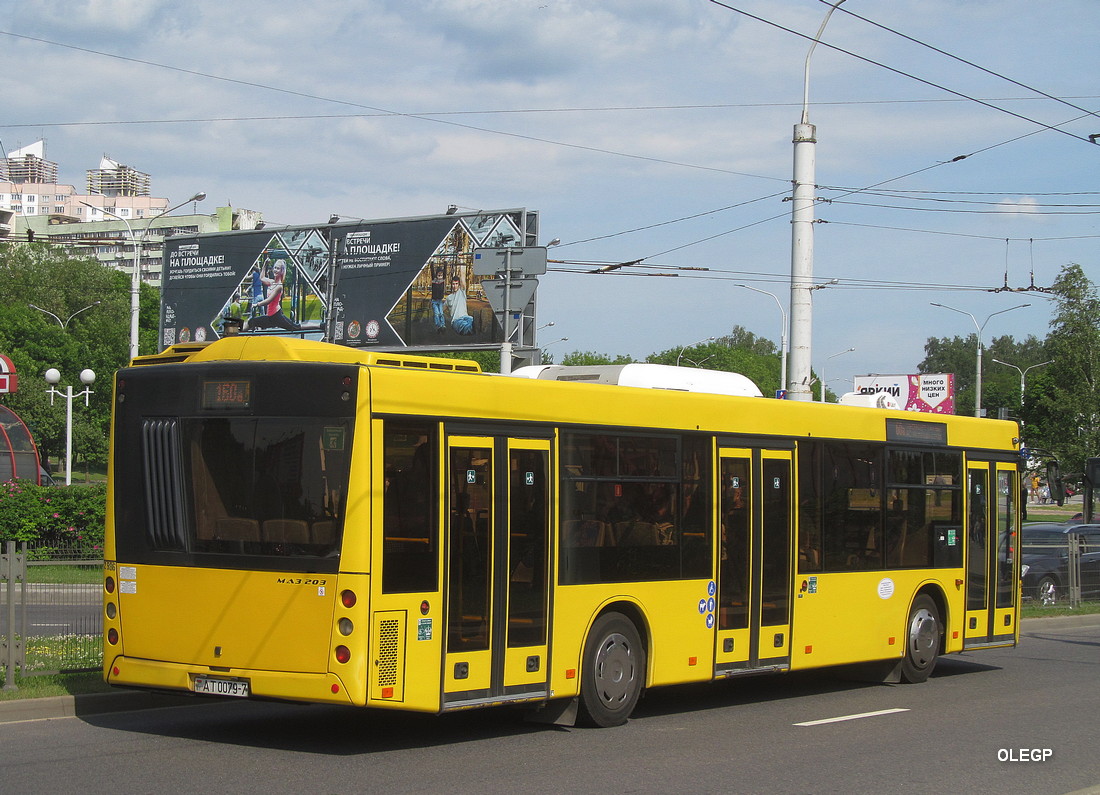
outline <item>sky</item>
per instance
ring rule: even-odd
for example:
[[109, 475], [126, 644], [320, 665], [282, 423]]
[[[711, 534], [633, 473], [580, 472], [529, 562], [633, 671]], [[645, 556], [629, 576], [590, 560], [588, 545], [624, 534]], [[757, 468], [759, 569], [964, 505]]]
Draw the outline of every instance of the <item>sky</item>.
[[[1100, 40], [1100, 5], [1093, 0], [847, 0], [829, 19], [804, 80], [807, 51], [829, 7], [819, 0], [363, 0], [241, 4], [200, 0], [20, 0], [0, 19], [0, 140], [7, 152], [45, 138], [47, 158], [60, 164], [59, 180], [79, 186], [103, 154], [152, 175], [152, 193], [177, 202], [205, 190], [204, 211], [226, 204], [261, 211], [270, 224], [321, 224], [333, 213], [363, 220], [438, 214], [452, 204], [471, 211], [524, 207], [540, 212], [542, 244], [558, 237], [538, 298], [539, 342], [556, 358], [575, 350], [643, 357], [722, 336], [738, 325], [778, 343], [790, 285], [792, 138], [806, 91], [808, 119], [817, 129], [813, 281], [834, 284], [813, 292], [812, 362], [839, 394], [855, 375], [916, 373], [928, 337], [968, 336], [983, 324], [983, 338], [1047, 334], [1053, 302], [1041, 293], [996, 288], [1049, 287], [1069, 262], [1097, 281], [1100, 147], [1088, 138], [1100, 129], [1095, 41]], [[637, 262], [608, 273], [591, 273], [604, 264]]]

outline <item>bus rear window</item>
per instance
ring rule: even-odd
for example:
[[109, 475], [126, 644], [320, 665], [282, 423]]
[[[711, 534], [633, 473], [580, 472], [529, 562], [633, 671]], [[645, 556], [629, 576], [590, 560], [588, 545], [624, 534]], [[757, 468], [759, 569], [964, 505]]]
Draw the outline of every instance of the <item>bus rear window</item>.
[[336, 418], [217, 417], [147, 420], [143, 429], [144, 486], [146, 509], [146, 541], [151, 550], [185, 552], [197, 555], [239, 555], [284, 558], [336, 558], [341, 534], [351, 433], [348, 420]]

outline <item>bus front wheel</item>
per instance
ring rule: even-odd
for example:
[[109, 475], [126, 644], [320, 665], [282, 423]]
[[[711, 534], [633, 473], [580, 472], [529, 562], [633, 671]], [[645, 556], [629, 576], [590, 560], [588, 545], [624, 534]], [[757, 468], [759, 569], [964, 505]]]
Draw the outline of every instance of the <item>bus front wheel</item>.
[[926, 681], [934, 667], [941, 648], [942, 627], [938, 609], [934, 600], [926, 594], [920, 594], [914, 601], [911, 607], [906, 627], [906, 649], [901, 668], [901, 675], [904, 682], [917, 683]]
[[608, 613], [598, 618], [590, 630], [584, 649], [581, 684], [581, 716], [588, 725], [603, 727], [617, 726], [625, 723], [631, 714], [641, 694], [644, 685], [646, 668], [646, 653], [635, 624], [620, 613]]

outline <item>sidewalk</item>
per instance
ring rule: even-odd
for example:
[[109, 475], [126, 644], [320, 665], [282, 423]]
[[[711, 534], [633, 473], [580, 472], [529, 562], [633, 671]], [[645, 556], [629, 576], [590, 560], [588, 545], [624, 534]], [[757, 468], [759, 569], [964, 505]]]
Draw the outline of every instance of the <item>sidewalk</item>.
[[161, 708], [209, 703], [209, 699], [127, 690], [114, 692], [24, 699], [0, 702], [0, 724], [20, 721], [89, 716], [108, 713]]
[[[109, 713], [206, 704], [212, 703], [217, 699], [127, 690], [114, 692], [17, 700], [0, 702], [0, 724], [21, 721], [90, 716]], [[1024, 619], [1021, 623], [1021, 636], [1026, 636], [1037, 632], [1088, 626], [1100, 625], [1100, 613], [1075, 616]]]

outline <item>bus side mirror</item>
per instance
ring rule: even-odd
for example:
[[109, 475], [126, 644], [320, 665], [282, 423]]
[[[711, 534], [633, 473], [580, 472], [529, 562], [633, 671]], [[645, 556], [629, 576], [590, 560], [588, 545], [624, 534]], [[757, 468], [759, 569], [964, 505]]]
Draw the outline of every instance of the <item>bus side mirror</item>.
[[1051, 498], [1060, 506], [1064, 505], [1065, 499], [1065, 489], [1062, 481], [1059, 464], [1056, 460], [1052, 460], [1047, 463], [1046, 470], [1048, 486]]

